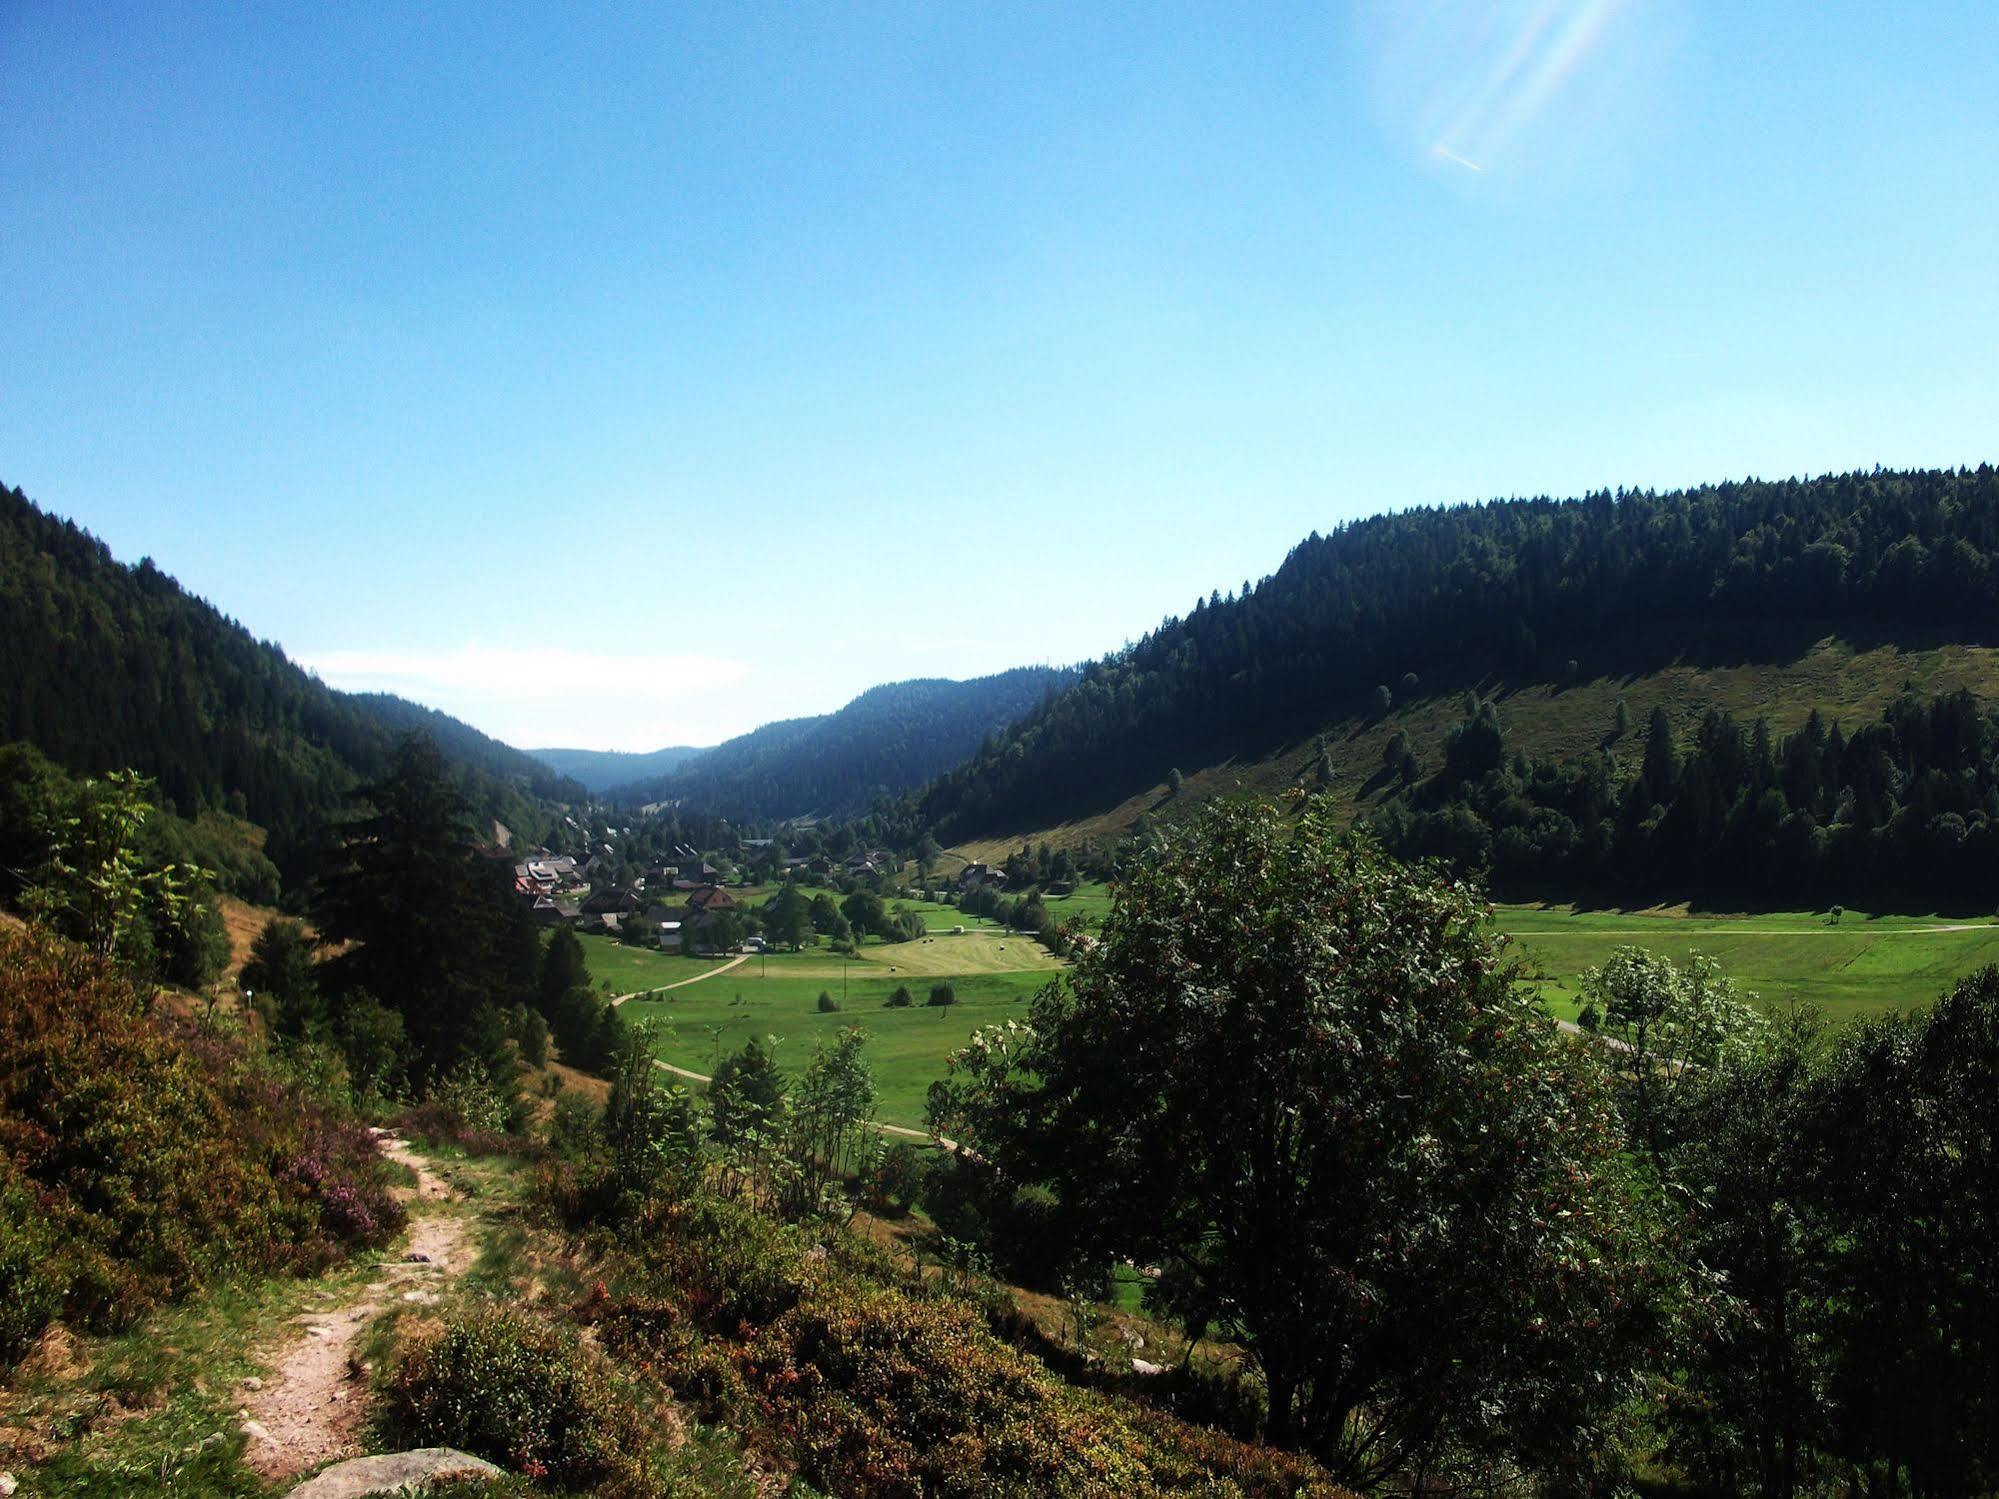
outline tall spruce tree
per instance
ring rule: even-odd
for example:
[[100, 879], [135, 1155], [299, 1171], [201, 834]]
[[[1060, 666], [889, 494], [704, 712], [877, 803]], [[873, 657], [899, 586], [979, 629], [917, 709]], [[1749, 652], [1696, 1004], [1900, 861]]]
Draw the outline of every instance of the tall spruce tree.
[[519, 995], [524, 976], [507, 971], [502, 935], [505, 912], [474, 852], [466, 802], [451, 777], [447, 763], [427, 736], [408, 735], [397, 743], [386, 775], [356, 793], [364, 815], [339, 827], [339, 845], [316, 892], [314, 919], [327, 941], [351, 946], [328, 967], [336, 990], [367, 990], [401, 1016], [412, 1048], [417, 1081], [427, 1081], [482, 1047], [489, 1030], [480, 1012]]

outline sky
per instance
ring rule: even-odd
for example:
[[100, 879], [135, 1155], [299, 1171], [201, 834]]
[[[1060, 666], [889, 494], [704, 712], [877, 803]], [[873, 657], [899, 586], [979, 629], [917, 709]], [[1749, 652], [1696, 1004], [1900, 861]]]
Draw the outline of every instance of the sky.
[[0, 481], [165, 570], [335, 685], [398, 690], [517, 744], [633, 749], [711, 743], [770, 719], [830, 710], [875, 682], [1088, 660], [1274, 569], [1305, 534], [1389, 508], [1999, 457], [1999, 4], [1822, 0], [1367, 0], [1353, 4], [446, 5], [0, 4]]

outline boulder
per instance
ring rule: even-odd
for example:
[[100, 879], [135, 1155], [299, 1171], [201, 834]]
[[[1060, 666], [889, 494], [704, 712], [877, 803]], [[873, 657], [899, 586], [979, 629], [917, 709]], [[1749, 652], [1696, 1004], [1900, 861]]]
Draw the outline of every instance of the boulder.
[[290, 1491], [288, 1499], [358, 1499], [362, 1496], [391, 1493], [443, 1480], [489, 1480], [503, 1476], [502, 1470], [488, 1462], [452, 1448], [434, 1447], [353, 1459], [337, 1463]]

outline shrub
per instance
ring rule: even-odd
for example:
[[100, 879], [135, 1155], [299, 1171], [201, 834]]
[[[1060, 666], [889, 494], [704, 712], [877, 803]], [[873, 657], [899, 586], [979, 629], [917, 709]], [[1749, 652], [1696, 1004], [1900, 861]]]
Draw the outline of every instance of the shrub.
[[841, 1005], [826, 991], [821, 991], [817, 1001], [817, 1008], [819, 1013], [833, 1013], [839, 1011]]
[[588, 1360], [569, 1332], [512, 1308], [476, 1312], [408, 1350], [385, 1386], [380, 1423], [383, 1439], [396, 1446], [446, 1445], [460, 1448], [557, 1488], [642, 1495], [662, 1490], [648, 1452], [644, 1425], [633, 1407], [617, 1395], [602, 1367]]
[[896, 1008], [909, 1007], [913, 1002], [911, 993], [906, 985], [899, 985], [885, 1001], [885, 1007]]
[[430, 1089], [429, 1102], [462, 1130], [473, 1133], [507, 1134], [512, 1103], [493, 1082], [483, 1067], [469, 1060], [460, 1064]]
[[932, 986], [928, 997], [927, 1004], [934, 1007], [950, 1006], [956, 1002], [955, 990], [949, 982], [940, 982]]
[[61, 1311], [65, 1289], [57, 1269], [59, 1244], [48, 1220], [36, 1210], [34, 1193], [5, 1157], [0, 1157], [0, 1367], [18, 1358]]
[[880, 1154], [869, 1188], [869, 1203], [872, 1210], [900, 1217], [907, 1215], [917, 1200], [922, 1187], [923, 1167], [915, 1147], [905, 1140], [898, 1141]]
[[41, 934], [0, 933], [0, 1303], [0, 1360], [17, 1353], [56, 1306], [61, 1316], [96, 1331], [114, 1331], [159, 1302], [184, 1295], [220, 1271], [315, 1272], [359, 1244], [381, 1243], [402, 1227], [403, 1213], [388, 1191], [383, 1166], [367, 1134], [237, 1039], [187, 1023], [148, 1018], [135, 991], [104, 962]]
[[674, 1204], [648, 1220], [631, 1278], [647, 1288], [608, 1307], [598, 1324], [606, 1348], [649, 1366], [689, 1403], [724, 1419], [819, 1490], [852, 1496], [1151, 1495], [1173, 1492], [1288, 1498], [1339, 1493], [1309, 1460], [1244, 1444], [1137, 1404], [1066, 1385], [1042, 1363], [992, 1335], [989, 1314], [967, 1302], [903, 1280], [892, 1259], [847, 1235], [804, 1236], [734, 1205], [698, 1199]]

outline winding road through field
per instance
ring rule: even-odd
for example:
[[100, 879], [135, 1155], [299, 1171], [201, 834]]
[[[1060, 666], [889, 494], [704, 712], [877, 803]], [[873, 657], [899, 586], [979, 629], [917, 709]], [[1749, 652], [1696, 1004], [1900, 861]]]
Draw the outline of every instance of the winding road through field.
[[637, 991], [615, 996], [611, 1001], [614, 1006], [622, 1004], [630, 1000], [642, 998], [704, 981], [737, 967], [747, 961], [752, 954], [745, 953], [697, 975], [649, 990]]

